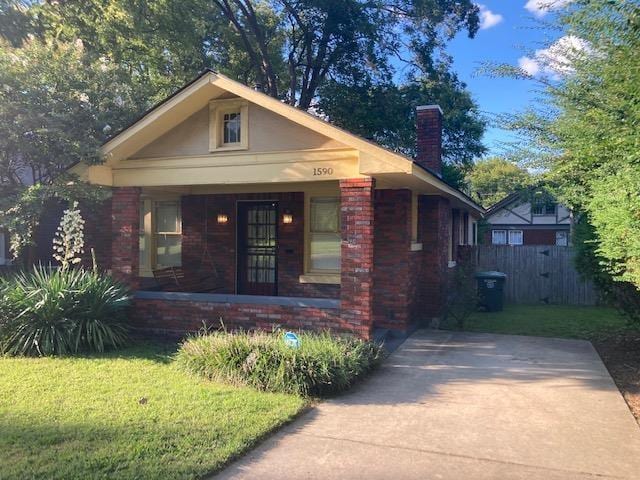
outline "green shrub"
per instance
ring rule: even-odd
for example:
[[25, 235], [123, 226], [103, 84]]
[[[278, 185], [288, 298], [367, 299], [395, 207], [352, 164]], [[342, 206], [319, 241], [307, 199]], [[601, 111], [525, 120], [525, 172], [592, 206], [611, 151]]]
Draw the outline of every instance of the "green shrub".
[[317, 396], [329, 395], [345, 390], [377, 364], [382, 355], [382, 348], [376, 344], [355, 339], [334, 337], [327, 333], [299, 333], [300, 347], [295, 349], [284, 344], [282, 332], [230, 333], [223, 332], [211, 333], [205, 332], [184, 341], [177, 354], [177, 363], [185, 370], [208, 379], [239, 385], [248, 385], [259, 390]]
[[79, 269], [56, 270], [36, 266], [32, 271], [21, 273], [6, 279], [0, 279], [0, 352], [15, 355], [55, 355], [85, 351], [101, 351], [123, 345], [127, 341], [126, 308], [130, 303], [131, 298], [127, 289], [110, 278], [96, 272]]

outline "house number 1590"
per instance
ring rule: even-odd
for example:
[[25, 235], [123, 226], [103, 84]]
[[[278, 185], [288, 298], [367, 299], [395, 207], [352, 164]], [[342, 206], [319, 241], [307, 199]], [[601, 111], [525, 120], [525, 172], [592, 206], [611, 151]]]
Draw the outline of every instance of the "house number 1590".
[[334, 172], [333, 168], [329, 167], [320, 167], [318, 168], [313, 168], [313, 175], [316, 176], [323, 176], [332, 175]]

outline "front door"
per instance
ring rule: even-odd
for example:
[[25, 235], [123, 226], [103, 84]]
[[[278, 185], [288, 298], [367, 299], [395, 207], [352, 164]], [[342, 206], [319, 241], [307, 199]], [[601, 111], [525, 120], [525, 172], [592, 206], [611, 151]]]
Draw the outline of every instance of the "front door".
[[239, 202], [238, 207], [238, 294], [277, 296], [277, 202]]

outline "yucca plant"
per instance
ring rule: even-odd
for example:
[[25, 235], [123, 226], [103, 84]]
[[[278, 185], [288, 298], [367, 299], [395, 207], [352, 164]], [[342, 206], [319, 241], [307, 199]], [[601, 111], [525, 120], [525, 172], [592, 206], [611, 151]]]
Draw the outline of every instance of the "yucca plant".
[[128, 337], [126, 322], [126, 309], [132, 299], [126, 287], [99, 273], [82, 269], [53, 269], [39, 266], [28, 272], [20, 273], [11, 278], [0, 281], [0, 352], [16, 355], [55, 355], [85, 351], [101, 351], [123, 345]]

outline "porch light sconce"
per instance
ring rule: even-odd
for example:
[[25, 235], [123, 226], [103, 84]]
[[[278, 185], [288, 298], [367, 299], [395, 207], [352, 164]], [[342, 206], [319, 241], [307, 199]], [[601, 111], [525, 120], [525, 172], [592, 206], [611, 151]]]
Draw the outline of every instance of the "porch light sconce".
[[282, 223], [285, 224], [292, 224], [293, 222], [293, 214], [289, 211], [288, 210], [284, 212], [282, 218]]
[[220, 224], [227, 224], [229, 219], [227, 214], [223, 213], [218, 213], [217, 218], [217, 223]]

